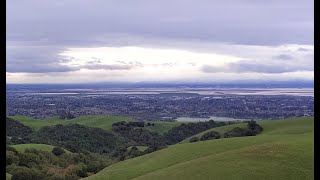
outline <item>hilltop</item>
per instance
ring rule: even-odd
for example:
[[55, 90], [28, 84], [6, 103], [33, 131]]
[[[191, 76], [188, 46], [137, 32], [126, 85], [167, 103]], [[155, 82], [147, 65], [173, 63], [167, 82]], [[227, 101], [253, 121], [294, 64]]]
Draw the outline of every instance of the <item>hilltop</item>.
[[[111, 130], [113, 122], [114, 123], [123, 121], [128, 122], [137, 121], [131, 118], [118, 116], [108, 116], [100, 115], [102, 116], [94, 115], [90, 115], [88, 116], [83, 116], [79, 117], [69, 120], [60, 119], [59, 117], [53, 117], [42, 120], [40, 120], [25, 116], [8, 116], [11, 118], [15, 120], [20, 122], [26, 126], [28, 126], [37, 131], [38, 130], [42, 127], [46, 126], [50, 126], [60, 124], [66, 125], [67, 124], [73, 124], [75, 123], [86, 126], [91, 127], [101, 128], [105, 130]], [[154, 124], [154, 126], [145, 127], [145, 129], [162, 134], [168, 131], [172, 128], [180, 125], [182, 123], [180, 122], [166, 122], [156, 121], [152, 121], [150, 122]]]
[[110, 179], [146, 179], [150, 180], [157, 179], [238, 179], [313, 179], [314, 160], [314, 118], [291, 118], [289, 119], [261, 121], [257, 122], [265, 129], [262, 133], [256, 136], [228, 138], [173, 145], [161, 150], [142, 156], [117, 163], [106, 168], [95, 175], [85, 178], [89, 180]]

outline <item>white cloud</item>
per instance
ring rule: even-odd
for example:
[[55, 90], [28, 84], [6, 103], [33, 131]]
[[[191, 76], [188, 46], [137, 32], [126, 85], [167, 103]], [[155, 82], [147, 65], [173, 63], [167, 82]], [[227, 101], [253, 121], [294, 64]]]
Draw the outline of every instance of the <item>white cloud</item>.
[[[66, 61], [60, 61], [60, 66], [76, 69], [75, 71], [38, 74], [26, 73], [8, 73], [7, 82], [45, 82], [46, 80], [57, 83], [106, 82], [116, 81], [127, 82], [155, 81], [216, 82], [240, 80], [259, 80], [259, 78], [266, 80], [313, 80], [313, 46], [297, 45], [268, 46], [220, 45], [215, 44], [213, 49], [202, 51], [186, 49], [186, 50], [175, 48], [168, 49], [144, 47], [111, 47], [89, 48], [69, 48], [58, 55], [66, 58]], [[37, 77], [41, 75], [42, 79]]]

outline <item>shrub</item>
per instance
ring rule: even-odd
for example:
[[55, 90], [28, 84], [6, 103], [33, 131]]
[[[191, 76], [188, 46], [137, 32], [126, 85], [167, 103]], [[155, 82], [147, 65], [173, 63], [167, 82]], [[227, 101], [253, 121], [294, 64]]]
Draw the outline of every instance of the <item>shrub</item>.
[[19, 159], [17, 155], [12, 151], [6, 151], [6, 165], [17, 164], [19, 163]]
[[10, 179], [15, 180], [41, 180], [45, 178], [45, 175], [40, 172], [36, 170], [30, 169], [25, 167], [21, 167], [19, 168], [14, 172], [12, 178]]
[[236, 127], [235, 128], [225, 133], [224, 136], [226, 138], [232, 137], [236, 137], [247, 136], [245, 135], [250, 133], [246, 132], [249, 130], [247, 129]]
[[132, 150], [130, 151], [137, 150], [139, 149], [135, 146], [134, 146], [130, 149]]
[[199, 138], [197, 137], [193, 137], [190, 139], [190, 143], [199, 141]]
[[260, 125], [256, 123], [256, 121], [251, 120], [250, 122], [249, 120], [247, 126], [249, 130], [251, 130], [254, 134], [255, 135], [261, 132], [263, 129]]
[[23, 166], [31, 168], [34, 167], [38, 166], [40, 162], [40, 160], [38, 156], [32, 153], [20, 153], [18, 154], [19, 160], [19, 166]]
[[101, 162], [97, 161], [93, 161], [89, 163], [87, 167], [87, 171], [90, 172], [96, 173], [100, 171], [100, 170], [104, 168], [104, 166]]
[[18, 154], [18, 151], [14, 148], [10, 146], [6, 146], [6, 151], [11, 151], [15, 153], [16, 154]]
[[53, 154], [57, 156], [59, 156], [65, 153], [65, 150], [60, 147], [54, 147], [52, 151]]
[[219, 139], [220, 138], [220, 134], [218, 132], [214, 131], [210, 131], [210, 132], [204, 134], [200, 139], [201, 141], [213, 139]]

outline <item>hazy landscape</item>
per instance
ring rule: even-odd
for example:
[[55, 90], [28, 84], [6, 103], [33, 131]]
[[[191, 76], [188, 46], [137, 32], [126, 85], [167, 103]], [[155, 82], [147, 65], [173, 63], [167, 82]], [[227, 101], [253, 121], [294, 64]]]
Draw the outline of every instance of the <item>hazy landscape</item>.
[[6, 161], [6, 180], [213, 180], [311, 180], [315, 178], [314, 157], [314, 104], [314, 2], [310, 0], [277, 0], [265, 1], [205, 0], [193, 1], [171, 0], [153, 1], [145, 0], [125, 1], [102, 0], [78, 1], [30, 0], [26, 1], [6, 0], [6, 7]]

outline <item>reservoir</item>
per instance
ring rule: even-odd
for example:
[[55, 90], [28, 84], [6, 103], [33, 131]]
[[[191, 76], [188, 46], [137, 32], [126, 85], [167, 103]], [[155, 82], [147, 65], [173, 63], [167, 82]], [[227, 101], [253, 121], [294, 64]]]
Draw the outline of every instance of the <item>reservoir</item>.
[[211, 120], [218, 121], [242, 121], [247, 119], [238, 119], [227, 117], [223, 117], [211, 116], [208, 118], [202, 118], [186, 117], [178, 117], [176, 120], [176, 121], [181, 122], [194, 122], [207, 121]]

